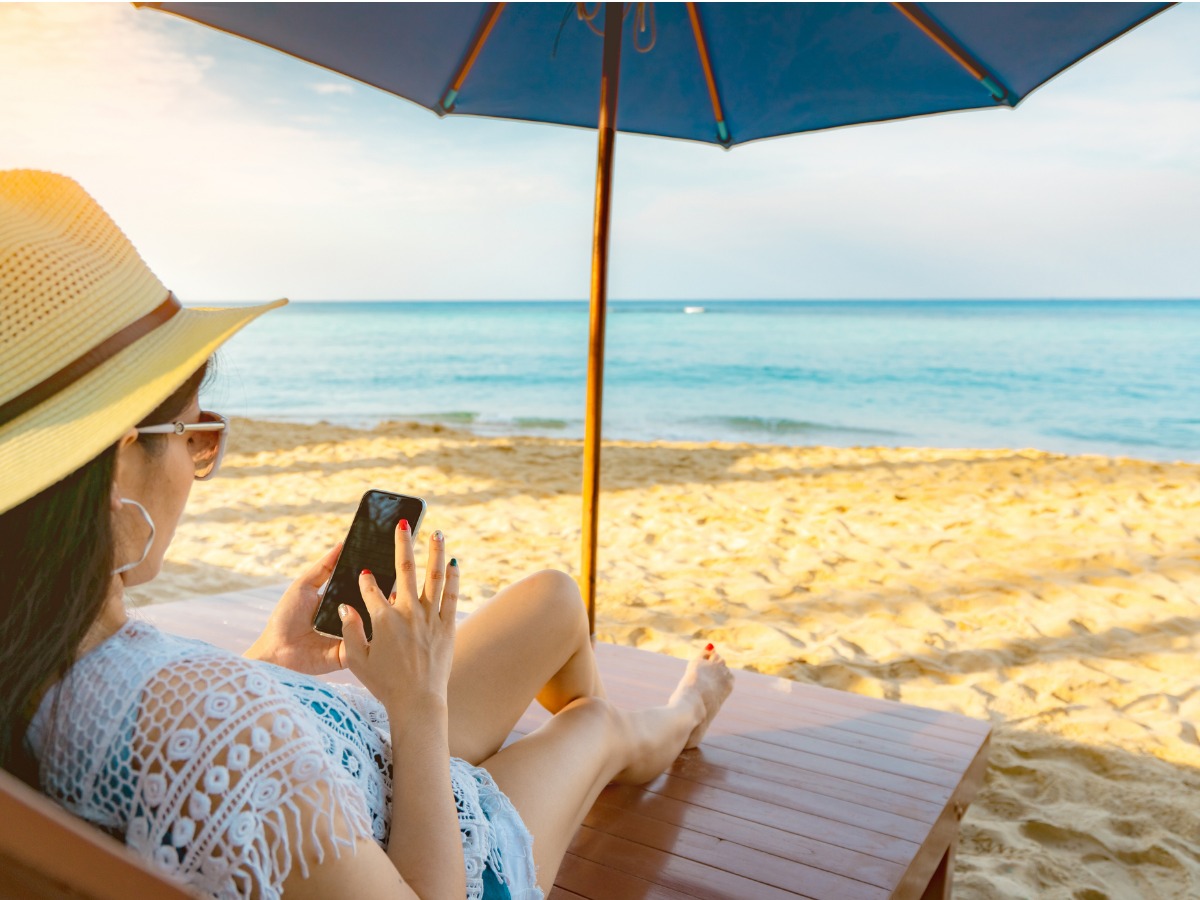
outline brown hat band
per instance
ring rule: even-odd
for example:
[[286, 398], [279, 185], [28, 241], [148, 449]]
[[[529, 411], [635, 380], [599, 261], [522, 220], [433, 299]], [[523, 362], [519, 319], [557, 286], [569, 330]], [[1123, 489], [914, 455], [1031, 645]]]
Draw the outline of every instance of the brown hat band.
[[14, 398], [0, 405], [0, 427], [4, 426], [77, 381], [142, 337], [164, 324], [183, 308], [173, 293], [169, 292], [166, 300], [151, 312], [130, 324], [55, 373]]

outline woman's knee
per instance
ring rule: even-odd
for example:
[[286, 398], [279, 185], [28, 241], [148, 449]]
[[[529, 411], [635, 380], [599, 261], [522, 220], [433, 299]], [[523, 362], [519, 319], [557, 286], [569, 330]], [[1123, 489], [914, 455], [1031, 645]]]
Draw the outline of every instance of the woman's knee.
[[585, 735], [589, 746], [596, 750], [601, 756], [605, 784], [611, 780], [643, 752], [639, 735], [631, 722], [629, 715], [603, 697], [588, 696], [575, 699], [561, 709], [554, 717], [563, 726], [577, 730]]
[[579, 728], [593, 730], [599, 735], [623, 735], [627, 724], [625, 715], [607, 699], [593, 696], [578, 697], [563, 707], [555, 716], [564, 717]]
[[536, 605], [539, 626], [560, 637], [589, 631], [586, 612], [578, 585], [573, 577], [559, 570], [545, 569], [528, 576], [520, 583]]
[[542, 569], [526, 577], [525, 581], [532, 582], [540, 591], [565, 600], [569, 600], [577, 606], [582, 606], [582, 596], [576, 580], [566, 572], [555, 569]]

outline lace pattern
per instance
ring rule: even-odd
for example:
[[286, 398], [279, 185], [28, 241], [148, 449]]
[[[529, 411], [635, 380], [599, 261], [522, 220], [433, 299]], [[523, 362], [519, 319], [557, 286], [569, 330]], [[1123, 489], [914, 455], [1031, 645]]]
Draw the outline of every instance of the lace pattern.
[[[40, 763], [43, 788], [70, 811], [124, 839], [137, 852], [195, 890], [217, 898], [253, 897], [276, 899], [294, 864], [306, 876], [309, 866], [368, 837], [386, 848], [390, 820], [392, 759], [387, 715], [366, 690], [327, 683], [271, 665], [245, 660], [207, 644], [162, 633], [146, 623], [132, 622], [76, 663], [67, 677], [44, 697], [27, 733], [30, 747]], [[532, 860], [532, 840], [517, 813], [486, 771], [452, 758], [451, 774], [464, 846], [469, 900], [483, 898], [482, 868], [487, 864], [517, 900], [541, 900]], [[301, 821], [312, 826], [301, 834]]]
[[[463, 844], [468, 900], [481, 900], [484, 896], [483, 870], [485, 865], [509, 888], [513, 900], [542, 900], [543, 894], [536, 884], [536, 872], [532, 857], [532, 838], [516, 810], [485, 769], [473, 766], [460, 758], [450, 757], [450, 772]], [[391, 795], [391, 765], [390, 726], [386, 712], [374, 696], [358, 686], [332, 685], [318, 682], [323, 690], [336, 689], [351, 708], [369, 728], [378, 743], [373, 744], [372, 752], [383, 759], [389, 803]]]

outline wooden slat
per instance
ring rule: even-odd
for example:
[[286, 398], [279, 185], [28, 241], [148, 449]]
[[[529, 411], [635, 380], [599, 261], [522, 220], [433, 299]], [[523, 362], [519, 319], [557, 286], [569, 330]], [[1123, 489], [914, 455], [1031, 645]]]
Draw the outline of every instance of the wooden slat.
[[[678, 900], [683, 897], [869, 900], [887, 897], [920, 897], [957, 838], [958, 819], [983, 780], [989, 724], [955, 714], [841, 692], [738, 670], [734, 691], [699, 749], [682, 755], [667, 773], [644, 786], [610, 786], [602, 794], [564, 858], [552, 896], [561, 900]], [[241, 592], [146, 608], [139, 614], [165, 628], [239, 651], [250, 644], [285, 586], [272, 585]], [[620, 704], [642, 706], [663, 703], [687, 665], [685, 660], [597, 642], [596, 652], [610, 698]], [[516, 726], [510, 741], [538, 727], [550, 715], [534, 703]], [[347, 672], [331, 680], [354, 681]]]
[[[862, 827], [807, 813], [801, 810], [789, 809], [782, 816], [787, 831], [799, 835], [810, 835], [823, 842], [833, 844], [846, 849], [855, 855], [868, 856], [904, 866], [911, 860], [924, 838], [923, 833], [917, 841], [906, 840], [866, 827]], [[864, 822], [872, 821], [864, 817]]]
[[584, 825], [597, 831], [673, 857], [672, 863], [690, 862], [710, 866], [718, 862], [722, 871], [742, 878], [758, 884], [791, 892], [799, 885], [820, 896], [833, 896], [847, 900], [878, 900], [888, 894], [885, 889], [820, 867], [806, 865], [732, 840], [646, 816], [620, 805], [596, 804], [585, 819]]
[[938, 785], [899, 773], [853, 764], [830, 755], [781, 748], [772, 744], [718, 731], [706, 740], [707, 747], [713, 751], [719, 765], [728, 765], [736, 770], [755, 773], [780, 772], [784, 768], [791, 770], [792, 774], [780, 777], [780, 783], [804, 786], [809, 780], [809, 773], [824, 775], [863, 786], [911, 797], [942, 802], [950, 795], [950, 786]]
[[564, 857], [556, 879], [556, 887], [560, 886], [590, 900], [688, 900], [689, 895], [632, 875], [620, 870], [568, 852]]
[[[862, 865], [867, 858], [888, 859], [886, 855], [878, 856], [856, 846], [835, 843], [840, 828], [861, 829], [861, 823], [870, 822], [874, 827], [866, 830], [898, 839], [909, 852], [923, 841], [931, 825], [897, 816], [885, 820], [879, 811], [827, 798], [815, 802], [798, 790], [787, 796], [773, 796], [769, 790], [770, 782], [761, 783], [762, 793], [772, 798], [768, 801], [746, 793], [664, 774], [650, 783], [636, 787], [614, 786], [607, 790], [622, 793], [625, 805], [636, 805], [651, 796], [657, 796], [721, 815], [746, 821], [768, 828], [773, 832], [787, 835], [795, 853], [808, 853], [809, 844], [814, 855], [825, 856], [832, 846], [849, 848], [862, 855]], [[766, 838], [761, 838], [754, 844], [759, 847]]]
[[800, 886], [787, 890], [730, 872], [721, 867], [721, 855], [717, 854], [713, 860], [718, 865], [708, 865], [658, 850], [584, 825], [571, 843], [571, 852], [584, 858], [608, 864], [641, 879], [657, 883], [688, 896], [708, 900], [729, 900], [734, 897], [749, 900], [792, 900], [797, 896], [815, 896], [797, 891]]
[[868, 787], [829, 776], [813, 773], [802, 786], [792, 788], [779, 782], [715, 764], [717, 756], [713, 751], [702, 747], [700, 753], [670, 771], [679, 780], [690, 779], [689, 783], [733, 791], [740, 795], [852, 824], [868, 821], [882, 825], [885, 832], [909, 840], [912, 829], [923, 833], [941, 812], [941, 805]]
[[113, 839], [69, 814], [6, 771], [0, 769], [0, 896], [19, 898], [94, 898], [98, 900], [124, 900], [135, 897], [152, 897], [164, 900], [188, 900], [189, 895]]
[[[794, 820], [774, 809], [760, 819], [751, 819], [696, 804], [693, 797], [687, 803], [659, 793], [626, 786], [612, 786], [602, 793], [595, 810], [631, 810], [642, 816], [705, 835], [711, 838], [753, 848], [801, 865], [830, 872], [854, 872], [856, 879], [878, 887], [888, 887], [896, 883], [904, 870], [902, 865], [848, 849], [835, 843], [833, 834], [820, 833], [822, 839], [794, 831]], [[587, 823], [597, 827], [598, 820], [589, 816]], [[912, 856], [917, 847], [911, 846], [904, 862]]]

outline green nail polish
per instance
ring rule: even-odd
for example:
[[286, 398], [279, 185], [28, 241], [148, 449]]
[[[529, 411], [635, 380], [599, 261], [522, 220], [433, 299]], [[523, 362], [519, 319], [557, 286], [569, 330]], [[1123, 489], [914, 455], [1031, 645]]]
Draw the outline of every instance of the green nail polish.
[[458, 566], [457, 559], [453, 557], [450, 561], [450, 565], [453, 567], [457, 567]]

